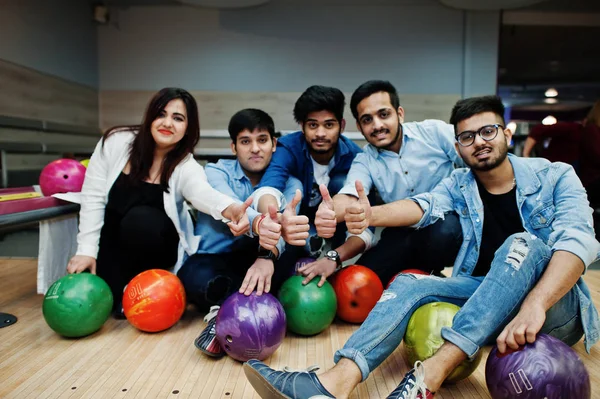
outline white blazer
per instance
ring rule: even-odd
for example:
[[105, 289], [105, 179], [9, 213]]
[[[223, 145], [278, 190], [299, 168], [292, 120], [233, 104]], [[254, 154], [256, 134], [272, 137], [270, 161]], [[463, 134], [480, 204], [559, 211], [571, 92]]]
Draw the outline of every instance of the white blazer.
[[[77, 255], [84, 255], [97, 258], [101, 229], [103, 225], [105, 212], [109, 191], [129, 160], [130, 148], [135, 136], [132, 131], [115, 132], [102, 144], [102, 139], [97, 145], [90, 159], [81, 193], [81, 204]], [[179, 235], [178, 259], [175, 268], [175, 272], [180, 268], [185, 253], [192, 256], [197, 250], [201, 237], [194, 235], [194, 225], [185, 200], [189, 201], [193, 207], [204, 213], [209, 214], [217, 220], [227, 221], [220, 213], [236, 201], [209, 186], [203, 167], [189, 154], [174, 170], [169, 180], [169, 192], [164, 192], [163, 199], [165, 212], [172, 221]]]

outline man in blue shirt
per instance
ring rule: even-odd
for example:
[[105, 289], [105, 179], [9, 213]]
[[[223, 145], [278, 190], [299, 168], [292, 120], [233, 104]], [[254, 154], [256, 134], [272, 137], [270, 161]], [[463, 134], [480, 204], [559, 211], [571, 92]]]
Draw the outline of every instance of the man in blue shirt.
[[[357, 123], [357, 127], [368, 142], [362, 153], [357, 155], [352, 164], [344, 186], [331, 201], [326, 189], [322, 188], [324, 200], [316, 214], [315, 223], [318, 234], [326, 238], [335, 233], [337, 224], [343, 221], [346, 207], [358, 201], [354, 181], [361, 180], [367, 194], [375, 189], [385, 204], [431, 190], [454, 170], [455, 165], [464, 166], [455, 149], [453, 129], [451, 125], [439, 120], [427, 120], [420, 122], [404, 122], [404, 110], [400, 105], [397, 91], [389, 81], [371, 80], [359, 86], [352, 95], [350, 107]], [[385, 228], [378, 243], [370, 235], [358, 237], [351, 236], [346, 243], [333, 251], [344, 261], [366, 251], [356, 263], [370, 268], [378, 274], [384, 286], [400, 271], [414, 268], [438, 275], [443, 268], [452, 264], [461, 242], [461, 233], [457, 215], [449, 215], [445, 219], [427, 228], [417, 230], [400, 227]], [[324, 258], [299, 270], [309, 279], [319, 274], [324, 279], [336, 270], [334, 262]]]
[[[281, 222], [281, 234], [287, 243], [296, 246], [304, 246], [309, 235], [309, 228], [308, 224], [312, 225], [317, 208], [322, 199], [318, 185], [323, 184], [333, 193], [337, 193], [344, 183], [352, 162], [357, 154], [361, 152], [360, 148], [349, 139], [341, 135], [346, 125], [343, 116], [345, 101], [343, 93], [339, 89], [322, 86], [311, 86], [298, 98], [293, 111], [296, 122], [301, 125], [302, 130], [280, 138], [277, 151], [262, 179], [256, 194], [260, 198], [258, 210], [266, 215], [269, 205], [276, 205], [276, 191], [283, 191], [288, 178], [292, 176], [301, 181], [303, 188], [303, 194], [298, 216], [295, 212], [284, 212], [280, 219], [275, 221], [268, 217], [264, 222], [265, 227], [274, 222]], [[314, 235], [308, 244], [310, 254], [315, 257], [319, 255], [323, 241]], [[333, 240], [339, 245], [345, 240], [345, 229], [341, 229]]]
[[[249, 295], [256, 289], [258, 296], [265, 292], [276, 291], [281, 283], [290, 275], [294, 259], [281, 258], [277, 261], [278, 256], [284, 252], [284, 242], [280, 239], [271, 252], [259, 249], [258, 237], [253, 234], [235, 237], [231, 233], [227, 225], [205, 214], [198, 212], [195, 232], [201, 239], [197, 253], [187, 259], [178, 272], [186, 290], [188, 300], [202, 310], [213, 307], [207, 318], [208, 326], [196, 342], [199, 349], [211, 356], [223, 356], [223, 352], [214, 338], [214, 332], [210, 333], [214, 326], [214, 317], [219, 305], [229, 296], [236, 291]], [[255, 109], [243, 109], [231, 118], [228, 129], [232, 141], [231, 150], [236, 156], [237, 160], [221, 160], [214, 164], [207, 164], [205, 170], [208, 182], [216, 189], [229, 196], [240, 200], [250, 197], [260, 181], [276, 150], [277, 140], [274, 136], [274, 124], [272, 118], [263, 111]], [[248, 208], [249, 218], [253, 233], [257, 231], [260, 218], [254, 209]], [[300, 183], [291, 179], [282, 191], [290, 197], [300, 187]], [[280, 209], [287, 204], [283, 195], [276, 198], [276, 209]]]
[[496, 95], [460, 100], [453, 109], [451, 119], [456, 131], [456, 147], [468, 167], [456, 170], [428, 193], [376, 207], [370, 206], [361, 183], [357, 181], [358, 202], [348, 207], [345, 219], [350, 232], [358, 233], [368, 226], [409, 226], [420, 228], [431, 224], [453, 212], [458, 213], [464, 238], [450, 278], [407, 274], [397, 277], [383, 295], [366, 320], [335, 355], [336, 366], [317, 377], [314, 373], [285, 373], [272, 370], [254, 359], [244, 365], [245, 373], [257, 391], [281, 392], [290, 398], [329, 397], [344, 398], [397, 348], [403, 339], [410, 317], [421, 305], [434, 302], [450, 302], [462, 307], [454, 317], [452, 326], [440, 329], [445, 342], [435, 354], [422, 362], [418, 361], [388, 398], [414, 398], [431, 399], [446, 377], [463, 361], [474, 358], [482, 346], [496, 342], [500, 353], [534, 342], [538, 333], [550, 334], [569, 345], [576, 344], [584, 334], [587, 353], [599, 337], [598, 314], [582, 276], [588, 265], [597, 259], [600, 246], [594, 235], [592, 213], [584, 188], [570, 165], [507, 155], [512, 132], [505, 127], [503, 103]]

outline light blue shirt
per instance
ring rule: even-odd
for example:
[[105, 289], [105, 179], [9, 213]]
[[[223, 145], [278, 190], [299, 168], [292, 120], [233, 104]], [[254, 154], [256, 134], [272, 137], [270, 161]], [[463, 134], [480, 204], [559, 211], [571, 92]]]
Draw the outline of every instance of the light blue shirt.
[[456, 165], [461, 167], [465, 165], [455, 149], [455, 138], [453, 126], [438, 120], [427, 120], [420, 122], [408, 122], [402, 124], [402, 143], [399, 153], [387, 150], [380, 150], [368, 143], [363, 149], [363, 153], [359, 153], [353, 161], [344, 186], [338, 193], [356, 196], [355, 181], [360, 179], [368, 195], [373, 185], [377, 189], [383, 201], [388, 203], [432, 190], [440, 181], [451, 174]]
[[[518, 209], [526, 231], [540, 239], [554, 251], [562, 250], [570, 252], [580, 258], [586, 267], [599, 257], [600, 244], [595, 238], [592, 214], [585, 189], [571, 166], [561, 162], [553, 163], [541, 158], [521, 158], [508, 154], [513, 169], [517, 186], [516, 196]], [[444, 216], [446, 212], [455, 211], [459, 216], [464, 239], [455, 261], [453, 272], [453, 276], [470, 276], [477, 263], [482, 236], [484, 219], [484, 209], [473, 173], [470, 169], [464, 168], [453, 172], [451, 176], [445, 179], [430, 193], [423, 193], [412, 198], [424, 211], [423, 217], [414, 227], [419, 228], [432, 224]], [[585, 346], [589, 353], [590, 347], [599, 339], [599, 326], [598, 315], [585, 282], [581, 277], [577, 283], [582, 321], [586, 337]]]
[[[201, 236], [200, 242], [197, 253], [215, 254], [233, 252], [231, 251], [258, 249], [258, 242], [254, 239], [252, 234], [235, 237], [231, 233], [228, 226], [224, 223], [216, 220], [210, 216], [197, 211], [197, 219], [195, 227], [195, 234]], [[209, 184], [217, 190], [239, 201], [244, 201], [254, 193], [254, 188], [250, 180], [245, 174], [237, 160], [220, 160], [216, 163], [208, 163], [205, 167], [205, 171]], [[283, 211], [287, 203], [286, 198], [291, 201], [298, 186], [290, 183], [278, 200]], [[250, 206], [247, 210], [251, 226], [256, 216], [261, 215]], [[284, 253], [285, 243], [281, 238], [276, 246], [280, 254]]]

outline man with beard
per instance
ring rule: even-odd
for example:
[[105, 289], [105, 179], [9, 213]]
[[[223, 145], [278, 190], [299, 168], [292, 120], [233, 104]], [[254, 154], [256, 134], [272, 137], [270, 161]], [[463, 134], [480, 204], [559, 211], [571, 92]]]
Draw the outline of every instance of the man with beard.
[[[279, 139], [277, 149], [256, 193], [255, 202], [259, 196], [258, 209], [264, 216], [260, 221], [260, 232], [261, 246], [271, 250], [281, 235], [288, 244], [302, 247], [306, 245], [305, 250], [288, 247], [286, 256], [302, 256], [303, 251], [314, 257], [318, 257], [324, 241], [316, 236], [313, 221], [318, 205], [322, 201], [319, 185], [327, 187], [330, 192], [337, 193], [344, 183], [352, 162], [357, 154], [361, 152], [360, 148], [349, 139], [341, 135], [345, 126], [343, 115], [345, 103], [344, 95], [339, 89], [322, 86], [310, 86], [297, 100], [293, 111], [295, 120], [301, 127], [301, 131], [286, 135]], [[302, 196], [298, 212], [289, 205], [279, 217], [271, 218], [268, 211], [276, 209], [276, 198], [285, 187], [286, 181], [291, 176], [299, 179], [303, 187], [302, 193], [297, 193], [297, 201]], [[340, 229], [333, 238], [334, 246], [340, 245], [345, 240], [345, 229]]]
[[[206, 354], [213, 357], [222, 357], [225, 353], [215, 339], [214, 325], [216, 313], [224, 300], [236, 291], [249, 296], [256, 288], [257, 296], [264, 292], [277, 291], [279, 286], [289, 275], [295, 259], [286, 260], [283, 256], [278, 260], [278, 255], [283, 253], [285, 243], [280, 239], [272, 253], [259, 250], [259, 239], [252, 234], [235, 237], [230, 232], [227, 225], [203, 213], [198, 213], [195, 230], [195, 235], [202, 237], [196, 253], [187, 259], [177, 273], [184, 285], [188, 300], [202, 311], [211, 310], [205, 319], [208, 325], [196, 341], [196, 346]], [[236, 158], [207, 164], [205, 170], [208, 182], [217, 190], [235, 199], [242, 200], [253, 195], [254, 188], [258, 185], [276, 150], [277, 140], [274, 136], [274, 122], [268, 114], [259, 109], [245, 109], [238, 112], [231, 118], [228, 128], [231, 139], [231, 149]], [[297, 179], [290, 179], [287, 183], [283, 195], [277, 197], [277, 210], [286, 205], [286, 198], [290, 201], [296, 190], [301, 187]], [[253, 233], [257, 232], [258, 212], [251, 208], [247, 208]]]
[[[354, 160], [344, 186], [332, 200], [325, 187], [321, 187], [323, 199], [316, 214], [315, 223], [319, 236], [329, 238], [335, 233], [337, 224], [343, 221], [346, 207], [358, 201], [354, 181], [361, 180], [367, 194], [375, 188], [384, 204], [432, 190], [443, 178], [448, 177], [456, 165], [463, 166], [462, 162], [455, 149], [453, 129], [451, 125], [439, 120], [427, 120], [420, 122], [404, 122], [404, 110], [400, 105], [397, 91], [389, 81], [371, 80], [359, 86], [352, 95], [350, 107], [357, 123], [357, 127], [369, 143]], [[401, 227], [383, 229], [379, 243], [369, 250], [369, 242], [364, 242], [357, 237], [352, 238], [334, 251], [344, 261], [366, 251], [357, 263], [375, 271], [385, 286], [395, 274], [402, 270], [415, 268], [438, 275], [443, 268], [452, 264], [461, 242], [460, 226], [457, 214], [449, 214], [446, 218], [429, 227], [417, 230]], [[322, 281], [336, 270], [335, 264], [326, 258], [303, 267], [300, 271], [307, 276], [305, 282], [320, 274]]]
[[346, 222], [350, 233], [359, 233], [368, 226], [410, 226], [418, 228], [430, 225], [450, 212], [458, 213], [464, 237], [451, 277], [443, 279], [433, 276], [399, 275], [384, 294], [366, 320], [335, 355], [335, 367], [318, 376], [311, 372], [286, 373], [273, 370], [255, 359], [245, 363], [244, 370], [251, 383], [263, 398], [344, 398], [397, 348], [403, 339], [410, 315], [422, 305], [434, 302], [450, 302], [462, 307], [454, 317], [452, 326], [442, 328], [441, 334], [445, 342], [432, 357], [422, 362], [418, 361], [388, 398], [431, 398], [454, 368], [467, 358], [474, 358], [481, 347], [496, 342], [500, 353], [534, 342], [538, 333], [547, 333], [572, 346], [584, 335], [587, 353], [598, 339], [599, 329], [598, 314], [592, 302], [589, 290], [581, 277], [588, 265], [596, 259], [600, 244], [594, 237], [592, 214], [584, 189], [571, 166], [536, 158], [520, 158], [506, 153], [513, 132], [505, 128], [504, 107], [499, 97], [486, 96], [461, 100], [453, 108], [451, 122], [455, 126], [457, 151], [470, 168], [456, 170], [428, 193], [376, 207], [370, 207], [360, 182], [355, 183], [360, 200], [347, 208]]

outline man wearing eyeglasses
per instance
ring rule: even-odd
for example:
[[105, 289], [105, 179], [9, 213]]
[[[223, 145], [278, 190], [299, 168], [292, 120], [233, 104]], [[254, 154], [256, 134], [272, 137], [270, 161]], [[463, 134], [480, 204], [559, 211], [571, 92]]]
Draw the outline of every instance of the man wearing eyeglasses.
[[[431, 190], [443, 179], [449, 176], [456, 166], [464, 166], [455, 149], [453, 127], [440, 120], [427, 120], [420, 122], [404, 122], [404, 110], [400, 105], [398, 94], [395, 88], [389, 81], [373, 80], [360, 85], [352, 95], [350, 107], [359, 129], [369, 144], [354, 159], [343, 188], [330, 201], [326, 188], [321, 187], [323, 199], [314, 220], [319, 236], [326, 238], [333, 236], [338, 223], [343, 222], [347, 207], [359, 201], [354, 182], [361, 181], [367, 194], [376, 189], [383, 203], [389, 203]], [[342, 246], [335, 249], [342, 262], [365, 251], [357, 263], [375, 271], [385, 286], [399, 271], [414, 268], [438, 275], [443, 268], [452, 264], [462, 240], [458, 215], [450, 213], [437, 223], [429, 227], [417, 230], [403, 227], [384, 228], [378, 243], [368, 235], [368, 229], [360, 236], [351, 236]], [[313, 276], [328, 276], [336, 270], [335, 263], [326, 258], [309, 265], [299, 270], [309, 279]]]
[[584, 345], [588, 353], [599, 338], [600, 328], [598, 314], [582, 275], [597, 256], [600, 246], [594, 235], [592, 215], [584, 188], [570, 165], [537, 158], [521, 158], [507, 154], [512, 132], [504, 127], [504, 107], [499, 97], [487, 96], [460, 100], [453, 109], [451, 119], [456, 132], [456, 149], [469, 168], [456, 170], [430, 192], [381, 206], [370, 207], [360, 182], [356, 183], [360, 205], [347, 208], [346, 224], [350, 233], [358, 234], [368, 226], [408, 226], [422, 228], [435, 222], [448, 212], [458, 212], [464, 239], [454, 264], [452, 277], [444, 279], [433, 276], [401, 275], [395, 279], [361, 326], [334, 356], [336, 366], [322, 374], [278, 372], [253, 359], [243, 366], [246, 374], [257, 392], [280, 392], [290, 398], [329, 397], [344, 398], [398, 347], [403, 338], [412, 313], [422, 305], [433, 302], [450, 302], [463, 307], [454, 317], [452, 326], [442, 328], [441, 335], [445, 342], [435, 354], [422, 362], [418, 361], [388, 398], [414, 398], [431, 399], [449, 374], [464, 360], [474, 358], [482, 346], [496, 342], [500, 353], [534, 342], [538, 333], [550, 334], [569, 345], [575, 344], [585, 335]]

